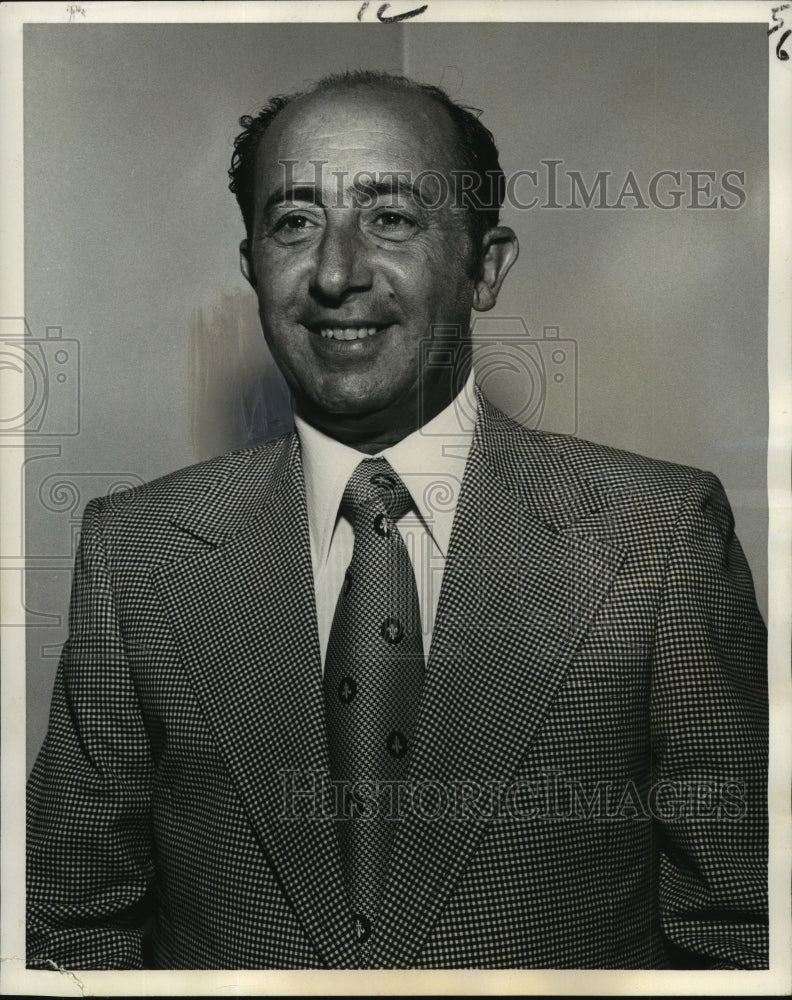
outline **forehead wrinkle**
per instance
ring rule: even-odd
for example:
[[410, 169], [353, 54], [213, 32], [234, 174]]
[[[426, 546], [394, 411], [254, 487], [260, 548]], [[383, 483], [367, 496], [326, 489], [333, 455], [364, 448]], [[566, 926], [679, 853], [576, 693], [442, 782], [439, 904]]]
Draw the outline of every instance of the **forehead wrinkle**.
[[[420, 101], [412, 106], [395, 106], [387, 99], [393, 95], [386, 93], [383, 103], [345, 106], [320, 94], [318, 102], [311, 99], [318, 95], [308, 95], [306, 105], [300, 99], [284, 111], [284, 117], [275, 123], [274, 148], [278, 154], [274, 159], [323, 159], [323, 154], [347, 157], [383, 155], [392, 160], [405, 157], [404, 164], [398, 167], [415, 170], [438, 169], [449, 171], [460, 165], [458, 137], [452, 123], [442, 108], [435, 114], [435, 109]], [[414, 162], [416, 153], [428, 162]], [[361, 163], [358, 169], [366, 169], [368, 165]], [[361, 117], [368, 124], [360, 125]]]
[[[355, 167], [361, 170], [376, 168], [382, 171], [385, 163], [393, 164], [393, 168], [417, 170], [417, 166], [411, 153], [411, 143], [405, 141], [400, 149], [394, 150], [392, 137], [383, 132], [381, 142], [371, 141], [356, 143], [348, 141], [343, 137], [334, 143], [312, 135], [304, 141], [285, 145], [279, 142], [277, 162], [281, 166], [288, 161], [298, 161], [294, 166], [295, 171], [303, 168], [314, 172], [314, 163], [319, 162], [329, 168], [343, 164], [348, 168], [350, 160], [359, 160]], [[376, 159], [376, 164], [366, 161]]]
[[312, 141], [331, 142], [339, 137], [340, 148], [345, 148], [355, 141], [355, 137], [360, 136], [360, 146], [355, 148], [365, 148], [371, 139], [381, 138], [386, 142], [392, 139], [393, 133], [385, 128], [375, 128], [351, 127], [349, 128], [335, 129], [322, 132], [310, 130], [310, 136], [306, 137]]

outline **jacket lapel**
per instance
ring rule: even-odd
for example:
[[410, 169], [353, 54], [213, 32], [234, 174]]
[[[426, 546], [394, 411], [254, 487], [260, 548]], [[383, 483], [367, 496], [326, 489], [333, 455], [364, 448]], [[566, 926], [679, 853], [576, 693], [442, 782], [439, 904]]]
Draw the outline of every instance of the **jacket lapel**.
[[[550, 460], [540, 441], [535, 454], [527, 453], [524, 436], [517, 438], [503, 419], [484, 402], [462, 487], [448, 553], [409, 778], [413, 789], [422, 788], [419, 805], [400, 822], [381, 914], [371, 939], [371, 963], [376, 967], [410, 967], [487, 827], [486, 817], [427, 821], [433, 809], [459, 810], [457, 795], [499, 784], [506, 788], [547, 713], [585, 631], [621, 560], [621, 552], [608, 542], [575, 530], [574, 519], [592, 508], [592, 499], [557, 458]], [[514, 483], [531, 483], [529, 496], [519, 496]]]
[[[300, 922], [324, 962], [331, 967], [356, 965], [356, 946], [343, 884], [337, 840], [332, 822], [300, 815], [301, 808], [314, 809], [314, 795], [298, 795], [319, 788], [327, 766], [319, 649], [306, 506], [297, 438], [285, 438], [273, 468], [261, 476], [262, 490], [255, 503], [255, 512], [241, 526], [238, 509], [233, 532], [226, 538], [211, 514], [211, 497], [195, 515], [182, 520], [182, 527], [215, 543], [191, 558], [158, 571], [154, 581], [166, 608], [189, 676], [256, 834]], [[248, 484], [253, 470], [245, 468]]]

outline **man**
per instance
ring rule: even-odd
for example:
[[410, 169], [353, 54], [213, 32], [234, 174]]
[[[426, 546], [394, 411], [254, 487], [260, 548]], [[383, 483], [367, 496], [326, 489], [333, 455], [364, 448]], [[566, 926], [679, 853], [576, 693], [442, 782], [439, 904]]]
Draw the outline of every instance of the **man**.
[[110, 968], [603, 967], [760, 968], [766, 966], [766, 700], [763, 663], [764, 629], [724, 494], [713, 476], [565, 437], [522, 430], [479, 396], [475, 419], [461, 403], [473, 391], [467, 332], [472, 310], [490, 310], [517, 255], [516, 237], [497, 222], [503, 179], [490, 133], [440, 91], [376, 73], [322, 80], [310, 93], [272, 101], [238, 139], [231, 175], [247, 228], [241, 267], [256, 292], [264, 335], [293, 392], [297, 433], [88, 505], [49, 734], [31, 779], [28, 939], [31, 965]]

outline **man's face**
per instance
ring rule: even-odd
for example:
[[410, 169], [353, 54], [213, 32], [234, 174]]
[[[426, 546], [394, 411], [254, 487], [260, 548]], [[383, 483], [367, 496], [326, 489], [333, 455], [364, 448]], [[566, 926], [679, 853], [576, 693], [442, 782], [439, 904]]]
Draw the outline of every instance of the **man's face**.
[[[420, 366], [421, 345], [436, 324], [453, 325], [466, 334], [476, 293], [479, 248], [472, 248], [466, 211], [447, 197], [439, 199], [440, 189], [427, 170], [449, 177], [459, 164], [453, 127], [443, 108], [421, 93], [374, 88], [368, 91], [337, 89], [300, 99], [285, 109], [268, 130], [258, 154], [255, 196], [255, 221], [249, 244], [243, 244], [243, 268], [257, 291], [261, 321], [266, 341], [292, 390], [299, 408], [331, 435], [339, 425], [353, 425], [353, 438], [388, 437], [405, 420], [414, 423], [419, 398], [424, 420], [449, 402], [441, 397], [448, 373]], [[417, 192], [411, 184], [422, 173], [425, 179]]]

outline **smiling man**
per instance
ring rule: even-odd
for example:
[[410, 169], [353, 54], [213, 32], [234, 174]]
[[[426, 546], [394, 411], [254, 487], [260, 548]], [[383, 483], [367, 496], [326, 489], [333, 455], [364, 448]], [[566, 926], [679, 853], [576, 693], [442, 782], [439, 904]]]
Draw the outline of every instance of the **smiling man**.
[[[253, 164], [239, 162], [236, 173], [256, 169], [250, 235], [242, 244], [242, 268], [258, 295], [262, 329], [272, 352], [293, 391], [298, 414], [336, 439], [371, 454], [401, 440], [453, 402], [447, 372], [439, 366], [420, 365], [421, 351], [435, 326], [468, 330], [471, 310], [492, 308], [502, 281], [517, 254], [516, 236], [506, 227], [473, 228], [460, 196], [465, 169], [463, 139], [437, 99], [419, 88], [367, 85], [361, 81], [354, 89], [338, 86], [296, 100], [273, 120]], [[467, 353], [459, 362], [460, 370], [471, 363]]]
[[490, 405], [475, 386], [468, 335], [472, 310], [490, 310], [518, 253], [515, 235], [498, 221], [504, 181], [493, 139], [476, 117], [437, 89], [381, 73], [328, 77], [307, 93], [272, 100], [258, 116], [243, 118], [230, 175], [245, 223], [241, 268], [257, 294], [263, 334], [294, 395], [295, 433], [88, 504], [48, 736], [30, 781], [28, 946], [30, 965], [45, 968], [432, 968], [761, 968], [766, 966], [766, 710], [764, 630], [726, 499], [714, 476], [566, 437], [524, 430]]

